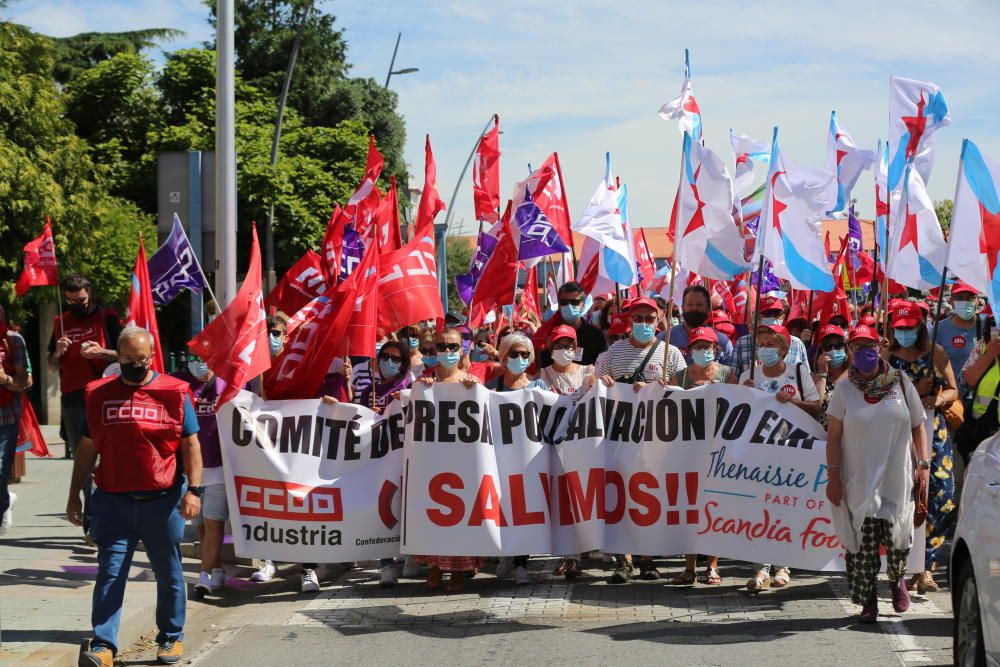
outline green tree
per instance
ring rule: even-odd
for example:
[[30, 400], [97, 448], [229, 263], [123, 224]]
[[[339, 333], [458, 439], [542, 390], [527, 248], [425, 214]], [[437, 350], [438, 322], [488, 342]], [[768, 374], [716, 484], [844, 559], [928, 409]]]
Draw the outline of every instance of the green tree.
[[934, 203], [935, 212], [938, 218], [940, 224], [946, 236], [949, 232], [952, 218], [953, 207], [953, 203], [951, 199], [946, 199]]
[[162, 41], [168, 41], [184, 35], [184, 31], [165, 28], [155, 28], [132, 31], [109, 33], [89, 32], [61, 38], [53, 38], [55, 61], [53, 71], [54, 78], [61, 84], [67, 84], [91, 68], [120, 54], [129, 54], [136, 55]]

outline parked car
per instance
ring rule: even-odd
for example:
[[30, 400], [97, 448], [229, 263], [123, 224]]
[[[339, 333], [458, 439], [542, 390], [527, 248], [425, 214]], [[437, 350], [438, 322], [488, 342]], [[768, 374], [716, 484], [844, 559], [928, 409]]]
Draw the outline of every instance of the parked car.
[[967, 467], [959, 509], [959, 516], [952, 550], [949, 574], [954, 615], [953, 630], [953, 662], [961, 667], [985, 665], [1000, 666], [1000, 433], [983, 442], [973, 454]]

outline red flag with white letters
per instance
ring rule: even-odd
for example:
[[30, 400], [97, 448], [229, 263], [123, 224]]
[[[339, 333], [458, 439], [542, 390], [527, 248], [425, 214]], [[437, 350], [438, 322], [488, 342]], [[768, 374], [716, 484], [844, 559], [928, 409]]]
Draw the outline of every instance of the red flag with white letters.
[[334, 286], [338, 284], [341, 271], [341, 255], [343, 248], [344, 228], [346, 217], [338, 203], [334, 209], [328, 222], [327, 228], [321, 246], [321, 261], [323, 272], [329, 285]]
[[151, 285], [143, 242], [140, 237], [138, 252], [134, 270], [131, 280], [132, 284], [128, 305], [129, 313], [129, 319], [126, 325], [139, 327], [149, 331], [153, 339], [153, 355], [150, 368], [156, 372], [163, 373], [165, 369]]
[[485, 267], [475, 289], [470, 305], [468, 325], [474, 329], [481, 326], [486, 315], [497, 307], [512, 304], [514, 301], [518, 262], [517, 257], [517, 250], [510, 227], [510, 216], [511, 206], [509, 202], [503, 217], [497, 246]]
[[249, 380], [258, 376], [271, 367], [271, 362], [262, 289], [260, 248], [255, 224], [252, 230], [252, 241], [249, 267], [245, 279], [236, 296], [220, 315], [213, 320], [197, 335], [187, 343], [188, 347], [207, 364], [210, 369], [228, 385], [216, 403], [216, 409], [233, 398]]
[[16, 283], [15, 290], [18, 297], [23, 297], [31, 287], [40, 286], [57, 286], [59, 281], [54, 241], [51, 226], [51, 220], [47, 218], [41, 235], [24, 245], [24, 267], [21, 275]]
[[379, 259], [378, 312], [378, 328], [385, 332], [397, 331], [407, 326], [426, 320], [444, 318], [444, 312], [439, 293], [433, 235], [423, 235], [415, 238], [399, 250], [382, 254]]
[[499, 141], [499, 117], [494, 115], [494, 126], [481, 139], [478, 145], [473, 164], [473, 181], [475, 214], [477, 219], [490, 223], [497, 222], [500, 197], [499, 160], [500, 156]]
[[344, 209], [347, 218], [346, 222], [353, 225], [362, 239], [366, 239], [371, 229], [376, 212], [382, 199], [382, 194], [376, 185], [377, 180], [381, 174], [384, 164], [384, 159], [377, 148], [374, 136], [369, 137], [369, 147], [365, 173], [362, 181], [348, 202]]
[[641, 278], [641, 287], [648, 290], [656, 272], [655, 263], [644, 233], [644, 229], [638, 228], [633, 231], [633, 239], [635, 256], [637, 260], [639, 271]]
[[313, 299], [326, 293], [329, 288], [324, 272], [320, 255], [314, 251], [310, 249], [286, 272], [265, 301], [267, 312], [280, 311], [291, 317]]
[[436, 163], [434, 159], [428, 134], [425, 138], [425, 173], [424, 184], [417, 211], [414, 236], [428, 235], [433, 238], [433, 224], [435, 216], [446, 209], [445, 204], [439, 195], [436, 178]]
[[390, 252], [402, 248], [402, 241], [397, 194], [396, 180], [394, 176], [390, 180], [390, 188], [380, 203], [375, 216], [375, 231], [379, 236], [379, 242], [383, 252]]

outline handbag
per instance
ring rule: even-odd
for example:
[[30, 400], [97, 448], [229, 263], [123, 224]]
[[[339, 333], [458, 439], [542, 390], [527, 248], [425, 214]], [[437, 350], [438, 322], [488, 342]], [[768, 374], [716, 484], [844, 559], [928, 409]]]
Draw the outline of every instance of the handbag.
[[961, 428], [965, 421], [965, 411], [963, 403], [960, 400], [956, 400], [945, 406], [941, 410], [943, 416], [949, 429], [952, 433], [956, 433]]

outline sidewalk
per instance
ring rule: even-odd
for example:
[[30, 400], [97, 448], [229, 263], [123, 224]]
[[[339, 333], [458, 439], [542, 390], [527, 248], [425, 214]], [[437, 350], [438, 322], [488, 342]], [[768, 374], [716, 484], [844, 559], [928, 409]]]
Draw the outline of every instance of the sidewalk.
[[[80, 642], [91, 635], [90, 615], [91, 597], [96, 570], [96, 549], [85, 545], [81, 528], [71, 525], [65, 518], [64, 510], [73, 461], [61, 458], [65, 449], [54, 428], [43, 427], [53, 458], [41, 459], [28, 455], [26, 478], [10, 487], [17, 496], [13, 526], [0, 542], [0, 665], [76, 665]], [[126, 595], [119, 638], [122, 646], [127, 647], [154, 626], [155, 582], [144, 553], [136, 551]]]

